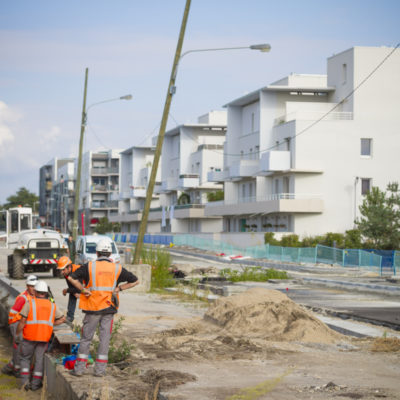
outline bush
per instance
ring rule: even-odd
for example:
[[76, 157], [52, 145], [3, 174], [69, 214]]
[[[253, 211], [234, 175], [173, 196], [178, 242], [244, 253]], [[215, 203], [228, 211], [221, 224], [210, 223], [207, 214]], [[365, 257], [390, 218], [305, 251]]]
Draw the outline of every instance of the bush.
[[[121, 335], [122, 323], [125, 318], [121, 316], [118, 320], [114, 320], [109, 346], [108, 359], [108, 363], [117, 363], [125, 360], [129, 357], [134, 346], [128, 342], [124, 339], [121, 340]], [[99, 328], [97, 328], [96, 333], [96, 337], [92, 341], [91, 354], [93, 359], [97, 358], [96, 357], [99, 345]]]
[[286, 247], [300, 247], [301, 245], [301, 243], [299, 241], [299, 236], [295, 234], [293, 234], [289, 235], [283, 236], [280, 242], [280, 245]]
[[245, 267], [242, 271], [234, 270], [229, 268], [223, 269], [220, 273], [220, 275], [233, 282], [247, 281], [262, 282], [268, 281], [270, 279], [288, 279], [287, 273], [284, 271], [279, 271], [272, 269], [264, 269], [261, 267]]
[[169, 268], [171, 264], [171, 259], [170, 254], [168, 251], [157, 248], [155, 251], [152, 246], [149, 248], [143, 248], [141, 257], [142, 259], [142, 263], [151, 265], [152, 269], [151, 278], [151, 290], [174, 286], [175, 282], [170, 272]]
[[208, 202], [210, 202], [224, 200], [224, 192], [223, 190], [219, 190], [215, 192], [211, 192], [207, 193], [207, 198]]
[[274, 237], [274, 233], [272, 232], [266, 232], [264, 235], [264, 243], [267, 244], [279, 246], [280, 245], [280, 241], [275, 239]]

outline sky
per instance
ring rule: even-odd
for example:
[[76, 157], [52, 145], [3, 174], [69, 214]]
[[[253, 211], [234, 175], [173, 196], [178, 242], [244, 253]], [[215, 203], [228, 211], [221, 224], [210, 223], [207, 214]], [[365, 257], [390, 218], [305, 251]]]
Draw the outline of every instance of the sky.
[[[83, 152], [111, 149], [126, 149], [135, 145], [146, 145], [158, 132], [186, 0], [73, 0], [65, 1], [43, 0], [2, 1], [0, 6], [0, 204], [23, 186], [37, 194], [39, 189], [39, 168], [53, 158], [78, 157], [84, 86], [85, 68], [89, 68], [87, 96], [88, 117]], [[265, 53], [246, 49], [226, 51], [191, 53], [181, 59], [176, 81], [177, 91], [173, 97], [167, 129], [186, 123], [196, 123], [198, 117], [212, 110], [222, 110], [226, 103], [293, 73], [325, 74], [327, 57], [355, 46], [396, 46], [400, 40], [400, 0], [336, 0], [332, 2], [317, 0], [192, 0], [182, 51], [202, 49], [248, 46], [252, 44], [269, 43], [272, 51]], [[95, 103], [117, 98], [132, 93], [131, 101], [118, 100], [90, 106]]]

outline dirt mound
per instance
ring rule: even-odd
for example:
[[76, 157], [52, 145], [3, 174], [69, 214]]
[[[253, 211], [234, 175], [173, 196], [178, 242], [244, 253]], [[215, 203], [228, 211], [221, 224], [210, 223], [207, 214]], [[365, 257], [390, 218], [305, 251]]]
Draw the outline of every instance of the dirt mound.
[[274, 341], [293, 341], [327, 343], [333, 343], [343, 337], [329, 328], [310, 313], [292, 301], [284, 294], [278, 291], [259, 288], [255, 288], [237, 295], [218, 299], [210, 306], [204, 317], [205, 321], [210, 321], [232, 335], [262, 338]]

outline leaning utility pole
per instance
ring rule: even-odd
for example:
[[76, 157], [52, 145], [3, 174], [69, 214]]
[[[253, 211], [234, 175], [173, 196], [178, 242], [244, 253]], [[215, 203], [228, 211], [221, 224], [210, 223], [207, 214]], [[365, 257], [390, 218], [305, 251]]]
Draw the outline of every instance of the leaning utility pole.
[[133, 263], [138, 265], [143, 244], [144, 235], [146, 230], [148, 218], [156, 177], [160, 157], [170, 108], [172, 97], [175, 92], [175, 83], [177, 68], [181, 55], [181, 51], [186, 27], [190, 6], [191, 0], [186, 0], [186, 4], [182, 21], [180, 33], [178, 41], [173, 65], [171, 74], [161, 123], [150, 177], [148, 185], [144, 207], [135, 250]]
[[79, 149], [78, 164], [76, 177], [75, 188], [75, 202], [74, 207], [73, 230], [73, 240], [76, 241], [78, 232], [78, 216], [79, 200], [80, 190], [81, 172], [82, 158], [83, 144], [83, 140], [86, 123], [86, 98], [87, 92], [88, 72], [88, 68], [86, 68], [84, 90], [83, 105], [82, 112], [81, 129], [80, 134]]

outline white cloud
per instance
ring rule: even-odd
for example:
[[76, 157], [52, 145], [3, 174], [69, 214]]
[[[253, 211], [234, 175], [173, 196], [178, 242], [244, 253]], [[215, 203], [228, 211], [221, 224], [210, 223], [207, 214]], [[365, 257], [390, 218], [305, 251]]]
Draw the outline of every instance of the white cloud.
[[6, 143], [14, 140], [14, 136], [12, 126], [20, 117], [18, 113], [12, 110], [8, 107], [6, 103], [0, 101], [0, 155], [4, 151], [4, 147]]

